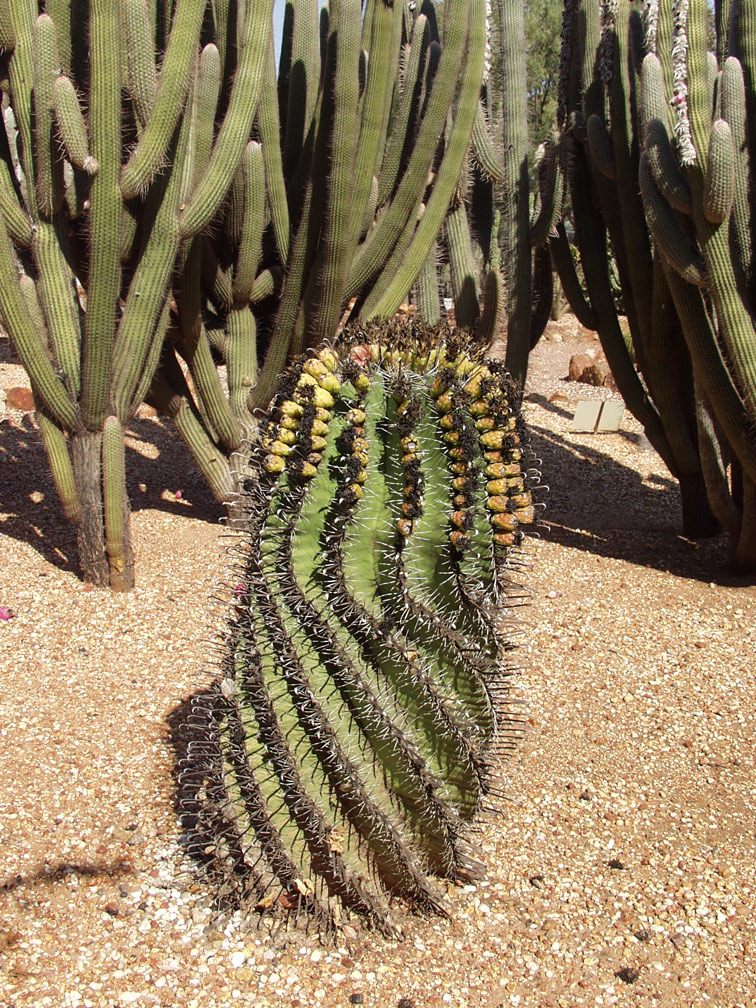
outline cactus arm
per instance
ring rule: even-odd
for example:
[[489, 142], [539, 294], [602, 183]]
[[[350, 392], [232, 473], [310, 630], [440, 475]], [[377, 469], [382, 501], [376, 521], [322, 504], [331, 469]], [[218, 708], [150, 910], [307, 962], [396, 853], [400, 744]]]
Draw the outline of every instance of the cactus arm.
[[[335, 65], [333, 89], [333, 122], [330, 142], [331, 158], [326, 209], [321, 236], [320, 255], [313, 268], [314, 281], [309, 282], [305, 294], [305, 309], [307, 340], [315, 344], [334, 334], [340, 315], [346, 273], [352, 248], [351, 233], [353, 202], [356, 198], [354, 177], [355, 161], [354, 133], [358, 127], [357, 110], [359, 96], [358, 65], [360, 49], [361, 7], [359, 0], [340, 0], [335, 45]], [[360, 223], [363, 211], [359, 209]], [[370, 168], [373, 159], [371, 151]]]
[[264, 223], [265, 191], [265, 182], [262, 146], [254, 141], [250, 141], [247, 146], [241, 168], [243, 180], [243, 217], [239, 245], [234, 272], [232, 291], [236, 306], [248, 304], [262, 253], [262, 238]]
[[568, 238], [563, 223], [559, 222], [556, 227], [556, 234], [550, 238], [549, 245], [553, 263], [558, 274], [566, 297], [571, 309], [582, 326], [597, 332], [599, 325], [599, 321], [583, 290], [577, 273]]
[[75, 425], [75, 413], [73, 404], [62, 382], [55, 372], [46, 354], [40, 335], [35, 328], [17, 278], [14, 251], [5, 224], [0, 219], [0, 310], [6, 328], [11, 335], [29, 376], [36, 401], [64, 431], [72, 431]]
[[59, 67], [54, 23], [49, 16], [41, 14], [34, 23], [33, 40], [34, 83], [33, 90], [35, 154], [36, 164], [36, 196], [39, 211], [43, 218], [48, 218], [59, 210], [62, 204], [63, 192], [62, 164], [53, 132], [54, 116], [54, 83]]
[[172, 350], [164, 350], [159, 367], [154, 376], [146, 400], [165, 413], [172, 421], [189, 448], [215, 499], [222, 504], [230, 502], [235, 497], [235, 483], [228, 460], [221, 450], [210, 440], [193, 400], [182, 371]]
[[723, 448], [721, 434], [713, 411], [703, 389], [696, 383], [696, 416], [701, 462], [711, 507], [718, 521], [736, 539], [742, 524], [743, 515], [733, 500], [727, 471], [728, 465]]
[[58, 216], [52, 222], [40, 221], [35, 231], [32, 247], [33, 256], [38, 270], [38, 292], [58, 369], [74, 401], [78, 400], [81, 389], [81, 362], [80, 358], [81, 330], [80, 312], [74, 275], [66, 255], [68, 244], [67, 223]]
[[159, 76], [154, 102], [136, 147], [121, 173], [121, 191], [126, 200], [144, 192], [158, 170], [163, 166], [174, 130], [181, 114], [190, 84], [190, 75], [195, 61], [206, 0], [177, 0], [167, 48]]
[[417, 285], [417, 293], [419, 313], [424, 322], [431, 325], [437, 323], [441, 317], [441, 306], [436, 265], [438, 249], [435, 241], [418, 276]]
[[688, 11], [687, 30], [689, 44], [687, 64], [691, 138], [696, 157], [687, 170], [693, 194], [693, 213], [698, 243], [707, 266], [711, 295], [715, 307], [721, 335], [731, 361], [734, 375], [746, 400], [752, 400], [756, 392], [756, 339], [754, 335], [753, 306], [748, 303], [745, 291], [738, 291], [729, 243], [729, 221], [714, 224], [706, 218], [704, 207], [707, 157], [711, 132], [709, 99], [706, 67], [707, 33], [706, 11], [694, 3]]
[[280, 124], [275, 85], [275, 65], [274, 42], [272, 36], [269, 45], [266, 82], [263, 86], [257, 115], [265, 169], [265, 179], [272, 224], [278, 255], [281, 263], [286, 263], [288, 259], [290, 239], [289, 212], [283, 170], [280, 141]]
[[0, 49], [6, 52], [10, 52], [14, 49], [16, 42], [16, 38], [8, 0], [0, 0]]
[[124, 432], [116, 416], [108, 416], [103, 427], [102, 456], [102, 473], [105, 543], [110, 574], [110, 588], [116, 591], [125, 591], [133, 588], [133, 561], [129, 533], [129, 508], [125, 485], [126, 473], [125, 460]]
[[502, 275], [499, 270], [491, 269], [486, 274], [484, 281], [482, 296], [482, 309], [477, 329], [478, 337], [484, 347], [490, 347], [503, 330], [505, 321], [505, 294]]
[[249, 303], [254, 304], [259, 302], [271, 296], [281, 290], [282, 272], [279, 268], [275, 268], [270, 269], [266, 269], [260, 272], [255, 279], [250, 290]]
[[60, 0], [45, 0], [45, 11], [51, 18], [54, 24], [58, 47], [59, 63], [61, 72], [70, 76], [72, 61], [72, 22], [76, 23], [77, 12], [75, 0]]
[[66, 75], [59, 75], [55, 80], [53, 88], [54, 111], [59, 133], [71, 163], [91, 175], [95, 174], [99, 167], [89, 152], [89, 145], [85, 121], [73, 83]]
[[179, 240], [176, 218], [180, 195], [180, 186], [185, 150], [188, 116], [185, 116], [178, 141], [176, 156], [169, 179], [160, 178], [150, 197], [159, 200], [159, 192], [163, 194], [145, 247], [142, 252], [131, 282], [118, 329], [113, 355], [112, 395], [117, 415], [124, 423], [138, 405], [136, 397], [137, 388], [145, 385], [150, 376], [145, 374], [146, 361], [155, 357], [151, 354], [152, 338], [158, 328], [158, 321], [163, 311], [172, 272], [179, 250]]
[[385, 146], [385, 134], [388, 123], [387, 97], [391, 89], [386, 87], [397, 61], [398, 53], [395, 49], [394, 40], [398, 43], [399, 37], [396, 27], [401, 15], [397, 5], [393, 7], [381, 2], [375, 6], [371, 22], [365, 22], [365, 31], [370, 25], [370, 56], [365, 91], [362, 100], [358, 140], [354, 165], [354, 188], [351, 210], [351, 237], [350, 250], [352, 255], [364, 230], [373, 218], [368, 213], [374, 171]]
[[230, 408], [245, 435], [254, 429], [254, 420], [251, 413], [251, 393], [258, 376], [257, 346], [256, 348], [257, 330], [254, 314], [246, 306], [233, 308], [229, 314], [227, 327], [226, 355]]
[[746, 96], [742, 68], [739, 61], [729, 57], [723, 65], [721, 89], [721, 114], [730, 126], [736, 158], [735, 177], [736, 181], [732, 212], [732, 223], [734, 234], [734, 253], [736, 266], [748, 289], [752, 289], [754, 273], [753, 244], [751, 225], [751, 207], [749, 189], [751, 174], [751, 156], [748, 142], [746, 116]]
[[477, 285], [477, 268], [473, 257], [470, 230], [464, 203], [460, 201], [457, 205], [451, 208], [446, 217], [446, 233], [451, 271], [451, 278], [455, 307], [456, 324], [461, 327], [473, 328], [480, 314], [480, 310]]
[[[466, 37], [467, 10], [464, 5], [456, 1], [449, 5], [448, 32], [426, 110], [421, 123], [414, 148], [395, 195], [381, 219], [358, 249], [346, 292], [347, 299], [357, 293], [379, 273], [405, 228], [425, 184], [439, 138], [443, 132], [463, 56]], [[443, 218], [443, 212], [435, 222], [436, 230], [417, 267], [419, 272]], [[453, 179], [452, 190], [459, 176], [463, 152]], [[471, 110], [462, 106], [460, 101], [460, 111], [469, 118]], [[402, 284], [403, 289], [399, 296], [399, 302], [411, 285]]]
[[61, 503], [64, 516], [71, 524], [78, 525], [81, 518], [81, 510], [67, 440], [57, 423], [50, 419], [43, 410], [38, 410], [36, 416], [46, 453], [49, 461], [54, 483]]
[[687, 179], [680, 167], [672, 148], [666, 126], [662, 120], [654, 117], [649, 120], [646, 132], [645, 151], [652, 174], [658, 190], [671, 207], [683, 213], [690, 214], [692, 208], [690, 187]]
[[597, 114], [591, 114], [588, 118], [586, 123], [588, 147], [592, 161], [603, 176], [612, 181], [616, 180], [617, 167], [615, 161], [610, 136], [602, 119]]
[[32, 129], [33, 112], [34, 52], [34, 25], [37, 14], [37, 4], [29, 0], [11, 0], [10, 7], [12, 26], [16, 41], [8, 66], [11, 91], [13, 98], [13, 112], [19, 136], [16, 150], [24, 178], [21, 186], [27, 209], [32, 219], [37, 219], [39, 215], [35, 193], [35, 168], [33, 154], [35, 141]]
[[246, 145], [259, 101], [265, 73], [270, 33], [272, 29], [272, 0], [261, 0], [249, 7], [239, 43], [238, 62], [226, 113], [205, 171], [180, 218], [180, 232], [184, 238], [197, 233], [208, 224], [229, 187]]
[[564, 175], [557, 145], [550, 141], [545, 144], [544, 155], [537, 172], [540, 201], [539, 213], [529, 228], [529, 242], [532, 248], [536, 248], [547, 242], [561, 216], [563, 206], [564, 188]]
[[318, 5], [316, 0], [298, 0], [292, 7], [293, 13], [291, 27], [291, 48], [286, 77], [286, 114], [280, 113], [285, 132], [283, 147], [283, 158], [284, 170], [287, 180], [291, 178], [301, 158], [305, 141], [312, 124], [318, 95], [318, 84], [321, 75], [320, 56], [318, 49]]
[[534, 250], [533, 259], [533, 288], [532, 295], [533, 307], [531, 315], [530, 346], [531, 350], [535, 347], [543, 334], [550, 316], [554, 297], [553, 272], [550, 254], [546, 246], [541, 245]]
[[201, 236], [201, 273], [203, 285], [213, 305], [220, 314], [225, 314], [233, 307], [233, 297], [231, 283], [219, 264], [210, 240], [207, 236]]
[[705, 263], [690, 239], [675, 213], [658, 190], [647, 158], [644, 154], [641, 158], [639, 173], [640, 187], [648, 225], [662, 253], [671, 266], [688, 282], [697, 286], [706, 286], [707, 280]]
[[506, 365], [514, 378], [524, 384], [530, 340], [530, 296], [532, 263], [530, 255], [523, 253], [528, 246], [529, 204], [526, 66], [526, 47], [524, 37], [524, 6], [512, 0], [496, 0], [501, 43], [500, 64], [503, 76], [502, 115], [502, 145], [504, 149], [505, 203], [502, 213], [500, 233], [504, 251], [505, 278], [508, 295]]
[[733, 204], [736, 184], [735, 169], [735, 150], [731, 130], [726, 120], [718, 119], [712, 123], [707, 159], [706, 172], [702, 197], [702, 205], [704, 216], [710, 223], [719, 224], [729, 218]]
[[485, 18], [483, 14], [484, 0], [472, 0], [470, 5], [469, 30], [466, 42], [467, 56], [459, 92], [456, 112], [442, 161], [438, 169], [432, 192], [403, 262], [379, 300], [368, 299], [364, 308], [364, 314], [385, 317], [393, 315], [402, 299], [413, 284], [426, 258], [450, 203], [467, 149], [476, 109], [485, 53]]
[[237, 450], [241, 444], [238, 427], [220, 383], [219, 375], [213, 361], [210, 346], [200, 312], [201, 304], [201, 250], [202, 238], [195, 238], [192, 242], [182, 269], [178, 298], [181, 332], [180, 351], [189, 368], [197, 395], [199, 408], [214, 440], [219, 440], [229, 454]]
[[676, 469], [658, 413], [647, 395], [630, 359], [619, 325], [610, 287], [604, 226], [591, 206], [585, 178], [589, 170], [580, 148], [576, 146], [570, 181], [570, 187], [578, 244], [591, 304], [599, 323], [598, 329], [606, 357], [621, 393], [629, 409], [644, 427], [648, 437], [672, 472]]
[[291, 255], [273, 328], [274, 337], [269, 347], [252, 396], [251, 408], [265, 408], [269, 402], [279, 374], [283, 371], [294, 340], [306, 266], [312, 255], [313, 237], [313, 228], [308, 226], [312, 212], [312, 178], [307, 183], [301, 222], [293, 241]]
[[401, 156], [407, 140], [412, 109], [418, 101], [420, 84], [420, 77], [427, 54], [430, 38], [427, 18], [421, 14], [414, 22], [408, 56], [402, 82], [402, 88], [396, 117], [387, 142], [379, 175], [379, 184], [377, 205], [381, 206], [387, 201], [393, 190], [400, 170]]
[[91, 80], [90, 122], [91, 150], [100, 167], [92, 182], [90, 197], [91, 246], [87, 309], [82, 350], [82, 389], [81, 410], [83, 423], [91, 430], [101, 429], [108, 409], [117, 306], [120, 289], [120, 258], [119, 235], [122, 210], [121, 194], [118, 180], [121, 146], [120, 11], [108, 0], [92, 0], [90, 16]]
[[479, 101], [471, 135], [472, 149], [475, 163], [485, 178], [491, 181], [501, 183], [505, 182], [501, 156], [495, 147], [491, 134], [485, 107], [481, 98]]
[[[28, 249], [31, 245], [33, 232], [31, 222], [24, 209], [20, 204], [11, 175], [10, 158], [0, 155], [0, 212], [10, 235], [17, 246]], [[7, 138], [4, 130], [0, 125], [0, 144], [7, 149]]]
[[171, 320], [171, 301], [166, 299], [153, 331], [150, 335], [149, 346], [141, 376], [133, 396], [135, 407], [145, 399], [151, 384], [153, 375], [159, 364], [164, 342]]
[[696, 378], [715, 412], [716, 417], [729, 443], [751, 480], [756, 479], [756, 445], [752, 436], [753, 419], [733, 380], [719, 346], [701, 289], [688, 284], [673, 269], [668, 269], [667, 278], [683, 328], [685, 339], [691, 354]]
[[144, 131], [152, 116], [158, 89], [158, 75], [155, 64], [154, 53], [154, 32], [147, 5], [143, 0], [123, 0], [123, 20], [128, 70], [129, 89], [139, 130]]

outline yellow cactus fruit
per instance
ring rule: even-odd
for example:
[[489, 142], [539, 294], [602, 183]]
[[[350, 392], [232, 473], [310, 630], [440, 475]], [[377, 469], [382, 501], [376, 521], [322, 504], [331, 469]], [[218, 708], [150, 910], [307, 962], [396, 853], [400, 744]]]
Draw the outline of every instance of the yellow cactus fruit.
[[339, 363], [339, 359], [332, 349], [325, 347], [319, 351], [318, 356], [319, 358], [331, 372], [335, 372]]
[[490, 519], [491, 523], [495, 528], [511, 532], [516, 531], [518, 521], [514, 514], [506, 512], [492, 514]]
[[514, 532], [495, 532], [492, 537], [496, 546], [508, 547], [514, 545], [516, 537]]
[[322, 360], [315, 358], [310, 358], [303, 362], [302, 367], [304, 372], [317, 379], [326, 374], [328, 370]]
[[507, 510], [509, 505], [509, 497], [498, 495], [494, 496], [488, 497], [486, 501], [486, 506], [488, 510], [495, 512], [503, 512]]
[[366, 414], [361, 409], [353, 408], [347, 412], [346, 418], [348, 423], [353, 426], [362, 426], [366, 419]]
[[285, 467], [285, 462], [283, 458], [277, 455], [268, 454], [264, 459], [263, 466], [266, 472], [271, 473], [279, 473], [283, 471]]
[[486, 432], [494, 430], [496, 426], [496, 422], [489, 416], [483, 416], [475, 421], [475, 426], [478, 431]]
[[532, 524], [535, 520], [535, 508], [531, 505], [516, 509], [514, 513], [520, 523], [525, 524]]

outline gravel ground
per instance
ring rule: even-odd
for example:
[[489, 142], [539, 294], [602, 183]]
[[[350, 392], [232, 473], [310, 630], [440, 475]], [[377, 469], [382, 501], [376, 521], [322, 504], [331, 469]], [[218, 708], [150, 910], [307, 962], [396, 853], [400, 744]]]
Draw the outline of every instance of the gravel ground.
[[[182, 855], [173, 800], [175, 745], [186, 701], [210, 681], [211, 596], [222, 577], [226, 541], [214, 506], [190, 460], [158, 418], [134, 421], [129, 455], [138, 587], [125, 598], [89, 589], [76, 578], [73, 535], [62, 525], [37, 432], [29, 414], [0, 411], [0, 603], [14, 614], [0, 626], [0, 1007], [17, 1006], [338, 1006], [359, 1003], [377, 1008], [639, 1005], [747, 1007], [756, 996], [755, 704], [756, 588], [726, 574], [722, 539], [697, 545], [678, 536], [676, 486], [657, 457], [639, 442], [639, 428], [627, 413], [617, 435], [570, 434], [569, 422], [576, 399], [612, 393], [562, 381], [570, 355], [587, 342], [566, 322], [534, 351], [526, 413], [549, 486], [548, 525], [530, 548], [532, 604], [523, 617], [521, 689], [530, 701], [530, 732], [502, 772], [512, 800], [478, 834], [490, 876], [477, 886], [449, 887], [450, 922], [399, 913], [407, 938], [397, 943], [349, 926], [335, 947], [322, 946], [315, 936], [214, 919], [206, 891]], [[0, 389], [26, 382], [0, 338]], [[153, 461], [170, 448], [170, 469]]]

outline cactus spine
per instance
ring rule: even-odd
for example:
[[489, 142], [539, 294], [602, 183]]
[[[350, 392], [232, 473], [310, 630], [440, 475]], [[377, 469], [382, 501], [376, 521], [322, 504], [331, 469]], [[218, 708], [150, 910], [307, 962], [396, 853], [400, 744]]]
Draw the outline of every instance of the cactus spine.
[[443, 330], [353, 326], [337, 349], [310, 350], [301, 364], [285, 373], [263, 426], [265, 432], [250, 467], [245, 496], [248, 515], [237, 555], [233, 609], [223, 640], [223, 680], [196, 712], [207, 734], [191, 753], [189, 773], [205, 795], [195, 838], [223, 881], [221, 895], [235, 905], [311, 914], [324, 931], [336, 925], [344, 912], [358, 914], [386, 933], [395, 933], [386, 898], [399, 897], [422, 910], [443, 912], [443, 901], [429, 874], [461, 879], [477, 876], [482, 869], [464, 831], [492, 791], [491, 754], [512, 745], [521, 727], [508, 699], [504, 642], [490, 615], [508, 597], [508, 567], [534, 514], [512, 384], [500, 364], [470, 356], [443, 340]]

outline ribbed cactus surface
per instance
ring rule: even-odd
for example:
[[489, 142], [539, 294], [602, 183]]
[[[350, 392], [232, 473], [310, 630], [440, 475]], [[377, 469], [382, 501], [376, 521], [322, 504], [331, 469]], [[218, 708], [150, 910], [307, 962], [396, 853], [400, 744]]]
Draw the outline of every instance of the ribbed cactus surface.
[[426, 911], [444, 909], [431, 875], [463, 880], [483, 869], [466, 838], [466, 828], [491, 792], [492, 762], [520, 733], [510, 699], [503, 620], [512, 591], [508, 573], [534, 511], [515, 388], [500, 363], [476, 358], [429, 328], [414, 327], [399, 345], [379, 342], [383, 332], [352, 328], [337, 347], [316, 350], [286, 373], [270, 409], [246, 485], [247, 517], [234, 569], [233, 608], [222, 642], [222, 679], [198, 712], [206, 736], [189, 761], [203, 801], [198, 829], [202, 848], [223, 878], [222, 892], [236, 904], [304, 913], [327, 930], [348, 911], [391, 933], [387, 898], [397, 896]]

